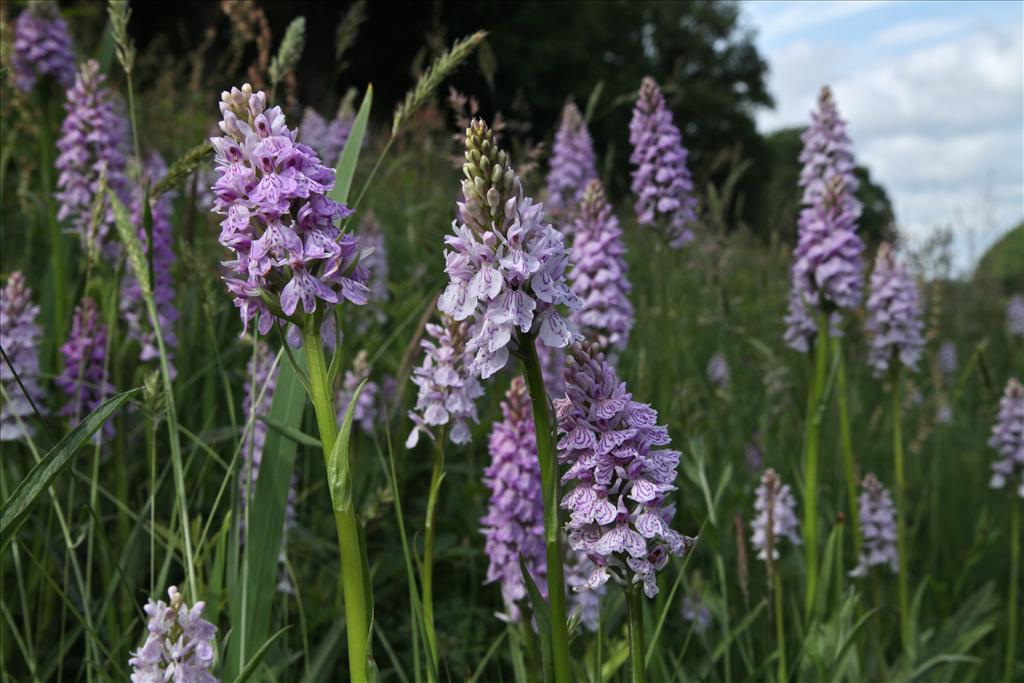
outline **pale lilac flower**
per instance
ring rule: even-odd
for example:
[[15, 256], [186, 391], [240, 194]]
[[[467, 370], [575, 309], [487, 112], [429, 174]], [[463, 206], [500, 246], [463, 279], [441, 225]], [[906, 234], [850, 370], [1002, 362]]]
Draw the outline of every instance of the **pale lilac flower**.
[[951, 423], [953, 419], [953, 412], [952, 407], [947, 399], [943, 398], [940, 398], [936, 410], [935, 421], [939, 424], [947, 425]]
[[602, 355], [589, 345], [573, 345], [566, 369], [566, 396], [554, 402], [558, 423], [559, 462], [569, 466], [561, 481], [567, 488], [560, 505], [571, 513], [566, 525], [570, 546], [578, 552], [585, 553], [597, 567], [585, 585], [575, 590], [597, 588], [611, 578], [625, 587], [642, 581], [647, 597], [657, 594], [656, 572], [666, 566], [670, 554], [683, 556], [695, 541], [670, 528], [676, 507], [670, 501], [681, 453], [659, 447], [670, 443], [666, 427], [657, 425], [657, 413], [649, 405], [636, 402]]
[[758, 559], [767, 560], [770, 545], [773, 561], [779, 558], [779, 547], [783, 538], [787, 539], [794, 545], [801, 545], [801, 540], [798, 534], [799, 523], [795, 514], [795, 501], [788, 484], [783, 484], [773, 468], [768, 468], [762, 475], [761, 482], [757, 489], [754, 507], [756, 514], [751, 526], [752, 530], [751, 544], [758, 550]]
[[595, 632], [599, 629], [600, 613], [600, 599], [605, 593], [605, 587], [601, 586], [591, 590], [585, 589], [589, 579], [598, 568], [586, 554], [565, 548], [566, 559], [564, 567], [566, 586], [568, 590], [567, 599], [567, 610], [570, 617], [577, 615], [581, 623], [589, 632]]
[[682, 616], [683, 620], [691, 624], [693, 628], [698, 634], [706, 632], [710, 627], [712, 623], [712, 615], [709, 608], [702, 601], [699, 594], [695, 593], [691, 595], [684, 596], [682, 603]]
[[129, 664], [132, 668], [131, 681], [135, 683], [162, 683], [172, 681], [176, 683], [217, 683], [218, 679], [210, 671], [214, 663], [216, 626], [201, 617], [206, 605], [201, 600], [190, 609], [174, 585], [168, 589], [169, 603], [150, 599], [144, 609], [148, 617], [146, 642], [132, 654]]
[[634, 321], [634, 309], [628, 297], [632, 287], [628, 277], [628, 268], [624, 256], [626, 251], [618, 221], [599, 181], [594, 179], [587, 186], [574, 221], [572, 255], [574, 267], [569, 276], [573, 290], [583, 302], [572, 318], [585, 338], [595, 343], [607, 355], [625, 350]]
[[756, 474], [760, 473], [763, 467], [763, 458], [761, 450], [760, 439], [756, 433], [750, 442], [747, 443], [745, 449], [745, 460], [748, 471], [752, 474]]
[[490, 464], [485, 471], [484, 482], [491, 491], [487, 513], [481, 520], [486, 552], [489, 559], [486, 583], [499, 582], [506, 611], [498, 617], [514, 623], [521, 619], [520, 603], [528, 598], [520, 565], [523, 561], [542, 595], [547, 598], [547, 568], [544, 538], [544, 515], [539, 462], [536, 456], [536, 439], [530, 401], [525, 382], [520, 376], [513, 381], [501, 406], [503, 418], [493, 426], [489, 440]]
[[39, 383], [39, 370], [38, 350], [41, 338], [41, 332], [36, 320], [40, 310], [39, 306], [32, 303], [32, 291], [27, 285], [25, 277], [19, 270], [9, 276], [6, 286], [0, 289], [0, 346], [12, 367], [0, 359], [0, 385], [3, 389], [3, 402], [0, 406], [0, 441], [13, 441], [32, 436], [36, 429], [29, 423], [34, 414], [33, 405], [44, 415], [46, 411], [43, 391]]
[[1006, 308], [1007, 328], [1011, 335], [1024, 338], [1024, 295], [1018, 295], [1011, 296], [1008, 302]]
[[900, 365], [915, 372], [924, 346], [922, 308], [916, 283], [898, 262], [890, 245], [883, 243], [879, 248], [870, 282], [871, 291], [867, 303], [866, 330], [870, 338], [869, 363], [874, 370], [876, 377]]
[[506, 366], [511, 348], [516, 349], [520, 343], [534, 343], [534, 339], [547, 346], [563, 348], [578, 337], [573, 325], [560, 311], [560, 306], [574, 311], [580, 303], [565, 279], [570, 259], [562, 234], [544, 220], [543, 207], [524, 195], [518, 176], [510, 165], [508, 155], [497, 147], [491, 130], [481, 120], [474, 120], [467, 130], [462, 202], [457, 203], [460, 221], [452, 221], [452, 235], [446, 236], [446, 269], [451, 281], [438, 301], [439, 309], [457, 321], [472, 319], [471, 336], [467, 347], [474, 355], [472, 371], [484, 380]]
[[[499, 618], [513, 622], [521, 618], [519, 604], [527, 600], [527, 594], [519, 562], [522, 556], [541, 594], [547, 598], [547, 565], [544, 536], [540, 470], [536, 454], [536, 438], [531, 405], [525, 382], [520, 376], [513, 380], [502, 406], [503, 420], [494, 423], [489, 440], [490, 464], [485, 471], [485, 483], [491, 491], [487, 515], [481, 520], [489, 562], [487, 582], [500, 581], [506, 611]], [[599, 601], [604, 589], [593, 591], [571, 591], [567, 597], [569, 615], [578, 615], [582, 624], [591, 631], [596, 630], [599, 618]], [[597, 567], [584, 555], [566, 548], [564, 568], [567, 588], [576, 589], [584, 586]]]
[[420, 345], [424, 352], [423, 363], [413, 371], [412, 381], [419, 388], [415, 408], [408, 414], [414, 425], [406, 441], [406, 448], [415, 448], [421, 432], [433, 438], [430, 428], [450, 424], [449, 437], [454, 444], [466, 444], [470, 439], [469, 423], [477, 423], [476, 401], [484, 392], [477, 378], [470, 370], [473, 355], [466, 349], [470, 332], [468, 323], [455, 321], [444, 315], [440, 324], [429, 323], [425, 326], [428, 337], [421, 340]]
[[635, 196], [635, 209], [639, 223], [663, 230], [670, 247], [680, 248], [693, 239], [692, 228], [696, 222], [697, 201], [690, 173], [687, 167], [688, 152], [682, 144], [680, 132], [656, 82], [649, 76], [643, 79], [629, 126], [629, 141], [633, 148], [630, 160], [635, 168], [632, 173], [632, 191]]
[[114, 221], [113, 206], [103, 197], [97, 224], [93, 225], [93, 213], [102, 175], [108, 188], [126, 205], [129, 201], [125, 152], [128, 146], [129, 126], [122, 112], [122, 105], [111, 90], [104, 85], [105, 78], [95, 60], [84, 62], [67, 95], [65, 106], [67, 112], [57, 144], [59, 153], [55, 165], [58, 173], [56, 197], [60, 205], [57, 216], [59, 220], [68, 219], [85, 244], [109, 257], [118, 254], [117, 242], [107, 243], [106, 238]]
[[361, 383], [367, 380], [357, 400], [353, 412], [353, 424], [357, 425], [367, 434], [373, 434], [379, 415], [379, 387], [377, 383], [369, 380], [370, 367], [368, 362], [369, 358], [367, 350], [360, 350], [356, 355], [353, 361], [352, 367], [345, 372], [336, 399], [337, 421], [341, 424], [356, 391]]
[[897, 547], [896, 509], [889, 492], [872, 473], [868, 473], [862, 483], [862, 492], [859, 497], [859, 520], [863, 544], [858, 564], [848, 575], [855, 577], [866, 577], [871, 567], [887, 564], [891, 571], [899, 572], [899, 557]]
[[358, 240], [359, 248], [366, 256], [360, 260], [360, 265], [366, 269], [368, 276], [369, 298], [376, 302], [384, 302], [389, 298], [388, 284], [389, 267], [384, 239], [379, 223], [372, 211], [368, 211], [361, 222]]
[[[100, 314], [93, 299], [84, 298], [75, 310], [72, 322], [72, 327], [68, 340], [61, 348], [65, 369], [54, 381], [69, 400], [59, 414], [70, 417], [75, 425], [97, 408], [114, 393], [114, 388], [108, 380], [105, 367], [107, 336], [107, 328], [100, 319]], [[104, 437], [111, 438], [114, 433], [114, 424], [108, 420], [102, 430]], [[99, 433], [96, 434], [95, 441], [99, 441]]]
[[14, 25], [13, 46], [11, 61], [16, 87], [25, 92], [31, 91], [40, 77], [50, 76], [64, 89], [70, 88], [75, 79], [75, 61], [72, 43], [66, 22], [60, 15], [56, 2], [37, 2], [30, 3], [19, 15]]
[[855, 197], [859, 182], [854, 174], [855, 163], [844, 121], [840, 118], [829, 88], [824, 86], [820, 94], [818, 111], [812, 112], [812, 123], [802, 135], [803, 147], [800, 157], [802, 168], [798, 184], [803, 188], [802, 207], [798, 222], [798, 242], [795, 248], [785, 340], [790, 347], [803, 352], [809, 351], [817, 332], [816, 314], [823, 312], [830, 316], [831, 335], [840, 335], [838, 310], [859, 306], [862, 296], [863, 263], [861, 256], [863, 244], [856, 232], [862, 206]]
[[1000, 458], [992, 464], [992, 475], [989, 488], [1000, 489], [1006, 487], [1007, 481], [1015, 478], [1019, 480], [1017, 495], [1024, 499], [1024, 385], [1015, 378], [1010, 378], [1000, 401], [998, 416], [993, 428], [988, 444], [1000, 454]]
[[957, 372], [958, 366], [958, 362], [957, 351], [955, 343], [951, 341], [944, 341], [939, 349], [937, 356], [938, 365], [943, 374], [951, 376]]
[[717, 351], [710, 359], [706, 368], [706, 373], [708, 380], [719, 388], [726, 388], [730, 382], [731, 372], [728, 363], [723, 353]]
[[348, 114], [339, 113], [333, 120], [329, 122], [312, 108], [307, 108], [303, 115], [301, 127], [301, 141], [315, 150], [324, 163], [335, 168], [350, 134], [354, 123], [354, 117]]
[[570, 101], [563, 108], [560, 125], [555, 137], [549, 172], [547, 176], [547, 208], [552, 212], [571, 210], [582, 200], [583, 194], [589, 182], [597, 178], [596, 162], [593, 141], [585, 123], [576, 105]]
[[[174, 326], [179, 316], [175, 304], [175, 291], [173, 269], [176, 258], [173, 246], [173, 227], [171, 219], [173, 211], [173, 193], [168, 192], [150, 200], [154, 250], [152, 260], [152, 287], [154, 300], [172, 377], [175, 375], [173, 356], [178, 344]], [[140, 360], [144, 362], [159, 359], [159, 348], [146, 309], [139, 284], [133, 272], [129, 272], [122, 282], [119, 306], [122, 318], [126, 321], [129, 331], [128, 337], [141, 343]], [[143, 219], [142, 191], [138, 189], [132, 209], [134, 223], [148, 261], [149, 243]], [[146, 165], [146, 180], [150, 187], [166, 175], [167, 167], [160, 154], [154, 151]]]
[[339, 230], [335, 223], [351, 214], [349, 208], [327, 197], [334, 184], [334, 171], [322, 165], [313, 149], [296, 141], [297, 131], [288, 129], [280, 107], [266, 108], [266, 93], [254, 93], [249, 85], [222, 93], [220, 125], [226, 136], [212, 138], [219, 176], [213, 188], [218, 197], [213, 210], [222, 216], [220, 242], [234, 252], [236, 257], [223, 263], [227, 271], [225, 280], [243, 319], [243, 328], [257, 318], [259, 334], [267, 334], [280, 316], [295, 323], [303, 310], [306, 315], [316, 313], [318, 301], [322, 312], [345, 300], [360, 306], [368, 301], [365, 269], [358, 266], [357, 238]]
[[802, 203], [806, 206], [818, 205], [829, 192], [828, 184], [836, 178], [842, 178], [844, 191], [840, 202], [859, 216], [862, 207], [854, 195], [859, 186], [855, 173], [856, 162], [851, 148], [852, 143], [846, 132], [846, 123], [840, 116], [830, 88], [824, 85], [819, 93], [818, 110], [811, 113], [811, 124], [801, 135], [803, 146], [799, 159], [802, 166], [798, 185], [803, 189]]

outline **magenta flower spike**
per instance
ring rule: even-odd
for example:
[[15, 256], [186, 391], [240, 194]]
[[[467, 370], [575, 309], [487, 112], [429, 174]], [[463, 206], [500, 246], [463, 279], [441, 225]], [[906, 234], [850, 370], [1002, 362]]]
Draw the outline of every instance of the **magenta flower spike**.
[[1009, 481], [1011, 488], [1014, 484], [1012, 480], [1017, 479], [1017, 495], [1024, 499], [1024, 387], [1018, 379], [1012, 377], [1007, 384], [999, 404], [999, 411], [988, 444], [999, 453], [999, 457], [992, 465], [992, 476], [990, 480], [990, 489], [1003, 489]]
[[225, 135], [211, 139], [216, 153], [217, 180], [213, 188], [217, 196], [213, 210], [222, 216], [220, 242], [234, 252], [234, 258], [224, 262], [226, 283], [242, 316], [243, 332], [254, 319], [260, 334], [267, 334], [278, 319], [297, 323], [300, 316], [322, 312], [345, 300], [360, 306], [369, 300], [365, 269], [357, 266], [359, 256], [356, 237], [339, 229], [335, 223], [351, 215], [351, 210], [327, 196], [334, 185], [334, 171], [324, 166], [312, 148], [296, 141], [299, 132], [288, 129], [280, 107], [267, 108], [266, 93], [253, 91], [249, 84], [222, 93], [220, 126]]
[[870, 282], [870, 293], [867, 303], [866, 330], [870, 338], [869, 363], [877, 377], [900, 365], [915, 372], [924, 346], [922, 308], [916, 283], [897, 260], [894, 252], [890, 245], [883, 243], [879, 248]]
[[595, 179], [588, 183], [578, 212], [574, 221], [572, 255], [574, 267], [569, 276], [573, 290], [582, 301], [580, 308], [573, 313], [572, 319], [585, 338], [595, 343], [602, 352], [611, 355], [624, 351], [634, 322], [634, 309], [628, 297], [632, 287], [628, 277], [628, 267], [625, 260], [626, 251], [618, 221], [599, 181]]
[[342, 384], [336, 396], [337, 416], [338, 425], [342, 424], [345, 415], [358, 387], [363, 381], [367, 380], [359, 396], [353, 411], [353, 423], [357, 425], [367, 434], [373, 434], [379, 415], [379, 386], [376, 381], [369, 380], [370, 367], [368, 353], [364, 350], [360, 350], [355, 357], [351, 368], [346, 371], [342, 379]]
[[[502, 404], [503, 419], [494, 423], [489, 440], [490, 464], [485, 471], [484, 482], [491, 491], [487, 515], [481, 521], [489, 563], [487, 582], [500, 582], [506, 611], [498, 617], [514, 623], [521, 619], [520, 605], [528, 599], [518, 558], [523, 558], [541, 594], [546, 598], [548, 592], [540, 472], [536, 452], [536, 438], [531, 405], [523, 377], [515, 377]], [[585, 554], [567, 549], [565, 563], [566, 587], [573, 590], [568, 595], [569, 614], [577, 614], [585, 627], [592, 631], [597, 629], [602, 589], [592, 591], [582, 590], [597, 567]]]
[[0, 384], [3, 388], [4, 400], [0, 408], [0, 441], [14, 441], [30, 437], [36, 432], [31, 422], [33, 414], [33, 402], [42, 415], [46, 414], [43, 391], [40, 385], [38, 350], [41, 338], [41, 331], [36, 321], [40, 310], [39, 306], [32, 303], [32, 291], [27, 285], [25, 277], [19, 270], [10, 274], [5, 286], [0, 291], [0, 344], [10, 364], [0, 361]]
[[1006, 319], [1007, 329], [1011, 335], [1024, 339], [1024, 295], [1017, 295], [1011, 296], [1006, 307]]
[[772, 561], [779, 558], [779, 548], [782, 539], [786, 539], [794, 545], [800, 545], [802, 541], [798, 532], [799, 523], [795, 513], [796, 503], [788, 484], [783, 484], [774, 469], [768, 467], [762, 475], [760, 484], [757, 489], [754, 507], [756, 515], [751, 524], [752, 532], [751, 543], [758, 552], [758, 559], [767, 560], [769, 544], [771, 548]]
[[64, 89], [70, 88], [75, 80], [75, 61], [72, 43], [66, 22], [61, 16], [56, 2], [37, 2], [30, 3], [19, 15], [14, 25], [13, 46], [11, 58], [15, 84], [22, 92], [29, 92], [34, 88], [39, 78], [50, 76]]
[[312, 108], [307, 108], [304, 112], [301, 125], [301, 142], [314, 149], [324, 163], [332, 168], [336, 166], [353, 127], [354, 116], [339, 113], [333, 120], [329, 122]]
[[405, 443], [407, 448], [415, 447], [422, 432], [433, 440], [436, 436], [429, 430], [450, 424], [449, 439], [457, 445], [470, 442], [470, 424], [478, 422], [476, 402], [484, 393], [479, 381], [471, 371], [473, 356], [467, 349], [470, 331], [468, 322], [457, 322], [443, 315], [441, 323], [427, 323], [426, 336], [420, 343], [424, 353], [422, 364], [413, 371], [412, 381], [419, 388], [415, 407], [408, 415], [414, 426]]
[[[65, 368], [55, 381], [68, 400], [60, 414], [71, 418], [74, 423], [78, 423], [114, 393], [114, 388], [107, 379], [105, 364], [106, 357], [107, 329], [100, 319], [100, 314], [93, 299], [84, 298], [75, 310], [69, 339], [61, 348]], [[103, 436], [108, 439], [114, 435], [114, 424], [108, 420], [102, 429]], [[99, 432], [94, 440], [99, 441]]]
[[862, 483], [862, 492], [859, 497], [859, 521], [863, 542], [863, 546], [857, 567], [848, 574], [853, 577], [865, 577], [873, 566], [887, 565], [893, 573], [899, 572], [899, 556], [897, 548], [897, 530], [896, 509], [890, 493], [872, 473], [868, 473]]
[[670, 444], [666, 427], [657, 425], [657, 413], [649, 405], [636, 402], [599, 351], [591, 345], [573, 345], [565, 373], [566, 395], [554, 402], [558, 423], [558, 462], [569, 467], [562, 476], [565, 493], [560, 506], [571, 513], [566, 528], [571, 549], [587, 555], [596, 569], [580, 590], [594, 589], [611, 579], [626, 587], [642, 582], [646, 596], [653, 597], [658, 591], [655, 574], [667, 564], [670, 555], [684, 556], [696, 541], [670, 528], [676, 506], [670, 501], [681, 453], [660, 447]]
[[692, 229], [696, 222], [697, 201], [691, 176], [687, 166], [688, 150], [683, 146], [680, 132], [655, 80], [648, 76], [643, 79], [629, 126], [629, 140], [633, 149], [630, 160], [634, 168], [632, 175], [632, 191], [635, 197], [635, 210], [639, 224], [662, 230], [670, 247], [678, 249], [694, 239]]
[[125, 205], [130, 204], [130, 194], [126, 177], [126, 152], [129, 142], [129, 126], [122, 112], [122, 104], [113, 92], [103, 84], [105, 79], [96, 61], [90, 60], [83, 64], [67, 94], [66, 113], [57, 145], [59, 153], [55, 163], [58, 173], [56, 197], [59, 203], [58, 219], [69, 221], [86, 245], [107, 257], [119, 254], [119, 242], [106, 240], [114, 222], [113, 207], [104, 199], [97, 223], [93, 226], [93, 211], [102, 175], [107, 186]]
[[581, 114], [575, 104], [570, 101], [563, 108], [560, 125], [555, 137], [547, 180], [547, 209], [552, 212], [562, 212], [574, 210], [582, 199], [585, 190], [590, 181], [597, 178], [596, 162], [593, 141]]
[[840, 117], [829, 87], [823, 87], [818, 102], [818, 110], [812, 113], [812, 123], [802, 135], [803, 147], [799, 160], [803, 164], [798, 185], [803, 188], [802, 207], [798, 222], [798, 238], [791, 275], [791, 289], [785, 341], [790, 347], [802, 352], [809, 350], [817, 333], [817, 313], [829, 314], [832, 336], [841, 335], [838, 311], [858, 307], [862, 298], [863, 264], [862, 260], [863, 244], [856, 232], [862, 206], [854, 195], [860, 183], [854, 174], [855, 163], [845, 123]]
[[547, 568], [544, 539], [543, 512], [539, 465], [536, 455], [536, 439], [530, 402], [525, 382], [520, 376], [513, 380], [502, 404], [502, 420], [494, 424], [489, 440], [490, 464], [485, 471], [484, 482], [490, 490], [488, 511], [481, 521], [489, 563], [486, 583], [499, 582], [506, 612], [498, 617], [516, 623], [522, 616], [518, 605], [528, 597], [520, 566], [520, 558], [524, 562], [542, 595], [547, 596]]
[[[172, 379], [176, 375], [172, 360], [178, 343], [174, 328], [179, 316], [176, 306], [173, 268], [176, 260], [174, 245], [172, 218], [174, 194], [169, 192], [150, 199], [151, 207], [153, 247], [153, 294], [162, 335], [169, 358]], [[122, 317], [128, 325], [129, 337], [141, 344], [140, 360], [144, 362], [159, 359], [159, 349], [146, 310], [138, 282], [133, 273], [129, 273], [122, 281], [119, 306]], [[132, 205], [133, 221], [138, 228], [138, 235], [148, 260], [149, 247], [147, 232], [143, 223], [142, 193], [140, 188]], [[167, 167], [159, 153], [153, 152], [145, 168], [146, 181], [150, 187], [166, 175]]]

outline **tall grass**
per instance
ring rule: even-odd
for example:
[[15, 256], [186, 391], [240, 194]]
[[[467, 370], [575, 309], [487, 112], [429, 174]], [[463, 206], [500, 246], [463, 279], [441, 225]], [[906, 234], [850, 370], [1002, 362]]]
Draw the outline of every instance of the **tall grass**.
[[[493, 615], [503, 609], [497, 587], [484, 584], [487, 566], [478, 525], [487, 497], [481, 477], [503, 382], [490, 382], [469, 447], [445, 446], [443, 461], [425, 446], [404, 450], [412, 393], [406, 386], [427, 310], [443, 283], [443, 245], [459, 177], [450, 167], [450, 132], [430, 126], [441, 115], [432, 90], [480, 39], [448, 54], [389, 120], [371, 119], [372, 90], [364, 97], [353, 138], [370, 140], [343, 153], [335, 188], [362, 213], [372, 207], [384, 230], [391, 273], [383, 321], [348, 319], [338, 359], [280, 351], [278, 382], [269, 415], [239, 414], [249, 344], [239, 338], [239, 318], [218, 278], [217, 224], [186, 190], [175, 198], [175, 243], [178, 259], [177, 377], [171, 378], [166, 356], [143, 364], [117, 315], [117, 292], [126, 264], [96, 262], [86, 277], [86, 253], [63, 231], [49, 202], [51, 167], [22, 176], [52, 137], [5, 135], [0, 174], [6, 199], [25, 186], [34, 203], [4, 201], [0, 271], [25, 270], [48, 327], [44, 382], [49, 387], [72, 305], [81, 293], [94, 294], [110, 323], [110, 372], [122, 394], [111, 400], [118, 438], [99, 449], [85, 445], [103, 415], [75, 425], [55, 415], [59, 397], [50, 391], [33, 439], [1, 443], [0, 664], [3, 680], [124, 680], [129, 656], [145, 636], [144, 600], [184, 581], [190, 602], [206, 600], [206, 616], [218, 626], [218, 674], [225, 679], [328, 681], [336, 679], [530, 681], [543, 679], [543, 647], [530, 624], [507, 625]], [[681, 252], [667, 250], [632, 220], [630, 197], [616, 196], [626, 238], [637, 323], [618, 369], [636, 397], [654, 405], [685, 452], [675, 499], [682, 531], [701, 531], [693, 553], [665, 567], [657, 598], [640, 602], [609, 590], [595, 634], [570, 621], [565, 634], [570, 680], [602, 681], [891, 680], [1016, 680], [1024, 671], [1019, 659], [1020, 501], [988, 490], [988, 433], [1004, 378], [1024, 372], [1024, 346], [1002, 329], [1002, 293], [986, 282], [940, 281], [927, 290], [944, 301], [926, 357], [930, 362], [941, 339], [955, 342], [965, 363], [952, 380], [926, 373], [895, 378], [887, 388], [870, 377], [860, 317], [852, 316], [841, 344], [820, 343], [812, 360], [787, 350], [782, 343], [789, 249], [727, 222]], [[126, 72], [138, 146], [181, 160], [149, 196], [177, 187], [202, 188], [193, 174], [208, 165], [209, 92], [160, 88], [142, 52]], [[806, 549], [786, 549], [769, 570], [746, 547], [758, 472], [747, 469], [746, 445], [758, 442], [764, 462], [802, 489]], [[855, 482], [865, 471], [892, 472], [901, 520], [901, 571], [848, 579], [859, 549]], [[399, 383], [373, 433], [337, 431], [332, 378], [359, 349], [370, 350], [373, 380], [394, 376]], [[258, 485], [243, 512], [239, 482], [243, 444], [258, 419], [268, 423], [268, 435]], [[136, 227], [118, 204], [120, 238], [138, 273], [148, 273]], [[709, 383], [702, 368], [716, 351], [732, 366], [732, 382], [724, 390]], [[699, 599], [711, 615], [706, 629], [682, 618], [681, 598]], [[296, 524], [281, 541], [292, 473], [297, 473]], [[189, 134], [165, 135], [160, 111], [187, 119]], [[948, 425], [933, 419], [940, 394], [953, 408]], [[151, 324], [164, 342], [149, 290], [143, 288]], [[545, 495], [557, 496], [557, 468], [546, 475]], [[303, 377], [317, 390], [313, 410], [307, 410]], [[244, 514], [248, 541], [240, 545], [237, 520]], [[279, 571], [291, 578], [291, 591], [278, 590]]]

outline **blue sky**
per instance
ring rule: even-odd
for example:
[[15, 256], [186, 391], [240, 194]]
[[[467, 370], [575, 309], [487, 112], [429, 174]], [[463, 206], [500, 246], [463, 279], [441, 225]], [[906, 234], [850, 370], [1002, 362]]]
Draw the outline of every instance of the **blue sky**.
[[925, 238], [938, 226], [952, 226], [955, 238], [955, 265], [962, 271], [968, 270], [990, 244], [1024, 216], [1024, 2], [925, 2], [860, 0], [825, 2], [752, 0], [743, 3], [744, 23], [755, 31], [757, 45], [769, 63], [769, 88], [776, 100], [776, 109], [760, 111], [756, 119], [763, 132], [806, 123], [821, 84], [833, 87], [840, 112], [848, 121], [857, 157], [890, 192], [900, 229], [912, 243]]

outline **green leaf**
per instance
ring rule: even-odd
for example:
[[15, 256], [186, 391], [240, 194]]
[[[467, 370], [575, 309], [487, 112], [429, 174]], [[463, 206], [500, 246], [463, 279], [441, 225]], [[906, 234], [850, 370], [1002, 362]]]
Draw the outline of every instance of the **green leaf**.
[[328, 486], [335, 512], [347, 512], [351, 507], [351, 477], [349, 456], [352, 424], [354, 417], [354, 412], [360, 395], [368, 380], [363, 380], [357, 388], [347, 408], [333, 449], [327, 463]]
[[26, 519], [32, 508], [61, 473], [71, 464], [76, 453], [124, 403], [142, 389], [136, 388], [112, 397], [87, 416], [34, 466], [27, 476], [21, 481], [0, 509], [0, 550], [6, 547]]
[[227, 543], [231, 533], [232, 523], [234, 517], [230, 511], [225, 516], [220, 530], [217, 535], [215, 545], [213, 567], [207, 588], [207, 600], [206, 619], [215, 624], [217, 623], [221, 608], [227, 553]]
[[256, 671], [271, 646], [290, 628], [290, 625], [282, 628], [269, 638], [263, 644], [250, 660], [246, 664], [238, 676], [234, 679], [234, 683], [245, 683]]
[[343, 203], [347, 201], [355, 173], [366, 130], [372, 103], [373, 88], [369, 85], [364, 96], [362, 103], [356, 117], [350, 134], [337, 164], [334, 188], [330, 192], [328, 196], [335, 201]]
[[[240, 581], [232, 591], [229, 600], [230, 622], [235, 625], [236, 633], [229, 643], [224, 679], [231, 680], [240, 670], [253, 644], [262, 641], [269, 631], [277, 576], [278, 560], [289, 486], [294, 469], [296, 443], [276, 430], [268, 430], [248, 523]], [[294, 368], [289, 363], [281, 363], [269, 416], [275, 423], [298, 429], [307, 403], [303, 386]]]
[[554, 676], [553, 659], [551, 648], [551, 629], [550, 614], [548, 604], [539, 591], [522, 556], [519, 556], [519, 562], [521, 571], [528, 593], [530, 605], [539, 630], [544, 678], [545, 682], [553, 681]]
[[594, 87], [588, 98], [584, 116], [584, 120], [588, 125], [592, 123], [594, 113], [603, 91], [605, 83], [601, 79]]
[[279, 432], [281, 435], [297, 444], [312, 447], [319, 449], [323, 446], [319, 439], [308, 434], [297, 428], [290, 425], [284, 424], [268, 416], [261, 416], [256, 418], [268, 425], [271, 430]]

